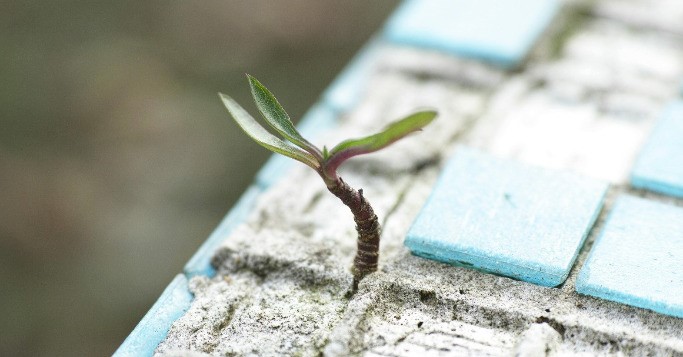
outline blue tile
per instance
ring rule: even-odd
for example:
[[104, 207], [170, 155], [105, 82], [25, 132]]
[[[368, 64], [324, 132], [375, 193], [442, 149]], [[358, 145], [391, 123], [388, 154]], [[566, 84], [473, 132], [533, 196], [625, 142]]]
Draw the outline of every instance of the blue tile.
[[183, 275], [179, 273], [163, 292], [159, 298], [114, 354], [115, 357], [136, 356], [152, 356], [157, 346], [166, 336], [173, 322], [181, 316], [188, 310], [192, 300], [192, 295], [188, 289], [188, 279]]
[[605, 183], [566, 172], [532, 167], [494, 157], [468, 148], [460, 147], [445, 167], [430, 197], [408, 232], [405, 244], [414, 254], [452, 264], [466, 266], [545, 286], [557, 286], [565, 280], [580, 248], [600, 211], [607, 187]]
[[322, 95], [323, 102], [339, 113], [343, 113], [348, 111], [355, 107], [363, 95], [367, 80], [374, 68], [376, 56], [379, 51], [379, 44], [377, 40], [372, 40], [366, 44], [354, 58], [335, 79]]
[[[322, 132], [333, 128], [336, 124], [337, 113], [328, 106], [324, 104], [316, 104], [307, 112], [297, 126], [302, 136], [318, 146], [323, 146], [315, 140]], [[292, 159], [279, 154], [273, 154], [257, 174], [255, 179], [258, 186], [265, 189], [269, 187], [282, 177], [292, 166], [301, 164]]]
[[236, 227], [246, 219], [251, 211], [261, 190], [255, 186], [251, 186], [243, 194], [235, 205], [209, 237], [200, 247], [184, 267], [184, 272], [188, 278], [198, 275], [205, 275], [211, 277], [215, 275], [215, 270], [210, 263], [213, 255], [215, 251], [233, 230]]
[[641, 152], [632, 171], [631, 182], [633, 187], [642, 188], [672, 196], [683, 197], [683, 101], [677, 101], [666, 107], [650, 137]]
[[577, 279], [576, 290], [580, 293], [652, 310], [665, 314], [683, 318], [683, 208], [677, 207], [630, 196], [622, 196], [618, 200], [611, 212], [605, 225]]
[[488, 61], [505, 68], [513, 68], [520, 64], [536, 41], [549, 24], [559, 8], [559, 2], [555, 0], [436, 0], [409, 0], [404, 3], [389, 20], [385, 29], [385, 35], [388, 40], [397, 43], [437, 49], [458, 55]]

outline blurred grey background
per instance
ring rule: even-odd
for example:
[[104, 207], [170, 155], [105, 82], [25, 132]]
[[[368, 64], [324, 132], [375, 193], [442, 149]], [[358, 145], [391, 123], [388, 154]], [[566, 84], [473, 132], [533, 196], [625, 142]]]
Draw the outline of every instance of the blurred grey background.
[[397, 0], [200, 1], [142, 2], [125, 0], [113, 2], [63, 1], [5, 1], [0, 4], [0, 356], [91, 356], [112, 354], [162, 291], [242, 193], [269, 154], [252, 142], [231, 122], [215, 93], [227, 92], [253, 112], [244, 72], [255, 75], [276, 94], [293, 118], [299, 118], [398, 4]]

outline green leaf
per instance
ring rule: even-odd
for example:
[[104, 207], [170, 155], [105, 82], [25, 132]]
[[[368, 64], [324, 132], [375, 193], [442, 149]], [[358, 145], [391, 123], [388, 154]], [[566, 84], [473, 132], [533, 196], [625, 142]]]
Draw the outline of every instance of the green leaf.
[[286, 156], [299, 161], [315, 169], [320, 167], [319, 161], [312, 155], [300, 149], [290, 145], [273, 135], [262, 127], [259, 123], [231, 98], [224, 94], [218, 93], [225, 106], [239, 126], [243, 129], [245, 133], [262, 146], [272, 151]]
[[322, 159], [322, 155], [319, 149], [306, 140], [297, 130], [294, 125], [289, 116], [271, 92], [253, 76], [247, 74], [253, 97], [259, 111], [270, 126], [286, 139], [320, 159]]
[[382, 131], [376, 134], [362, 138], [348, 140], [344, 141], [333, 148], [329, 153], [330, 157], [328, 161], [330, 162], [342, 160], [339, 163], [353, 156], [373, 152], [381, 149], [413, 132], [420, 130], [434, 120], [437, 115], [436, 111], [429, 110], [414, 113], [400, 120], [394, 122], [389, 125]]
[[400, 120], [394, 122], [389, 125], [382, 131], [376, 134], [362, 138], [348, 140], [344, 141], [333, 148], [326, 157], [323, 163], [323, 174], [327, 177], [336, 178], [336, 170], [343, 162], [352, 157], [359, 155], [373, 152], [381, 149], [415, 131], [421, 130], [425, 126], [432, 122], [437, 117], [437, 112], [432, 110], [427, 110], [414, 113]]

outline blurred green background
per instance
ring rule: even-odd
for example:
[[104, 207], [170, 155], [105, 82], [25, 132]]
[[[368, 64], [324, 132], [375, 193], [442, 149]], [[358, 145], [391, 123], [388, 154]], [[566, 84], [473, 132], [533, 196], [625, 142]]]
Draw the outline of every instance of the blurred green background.
[[123, 0], [115, 2], [63, 1], [7, 1], [0, 3], [0, 356], [91, 356], [112, 354], [170, 281], [228, 211], [268, 156], [268, 152], [249, 141], [230, 120], [215, 92], [227, 92], [253, 112], [244, 72], [254, 74], [276, 94], [293, 118], [299, 118], [398, 4], [397, 0], [198, 1], [144, 2]]

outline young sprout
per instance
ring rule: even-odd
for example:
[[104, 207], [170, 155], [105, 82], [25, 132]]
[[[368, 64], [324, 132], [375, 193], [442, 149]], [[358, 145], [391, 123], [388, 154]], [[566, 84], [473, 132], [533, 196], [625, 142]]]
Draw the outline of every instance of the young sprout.
[[354, 290], [362, 278], [377, 270], [379, 253], [380, 231], [379, 221], [370, 204], [363, 195], [363, 190], [354, 190], [337, 173], [338, 167], [349, 158], [359, 155], [374, 152], [386, 147], [409, 134], [420, 130], [434, 120], [438, 113], [430, 110], [417, 112], [390, 124], [380, 132], [366, 137], [343, 141], [328, 151], [326, 147], [321, 150], [302, 137], [283, 108], [270, 91], [252, 76], [247, 75], [256, 106], [266, 121], [285, 141], [275, 136], [265, 129], [237, 103], [229, 96], [219, 93], [220, 98], [234, 119], [247, 135], [259, 144], [269, 150], [286, 156], [306, 164], [318, 173], [323, 180], [328, 190], [342, 201], [352, 212], [358, 233], [356, 254], [352, 271], [354, 278]]

